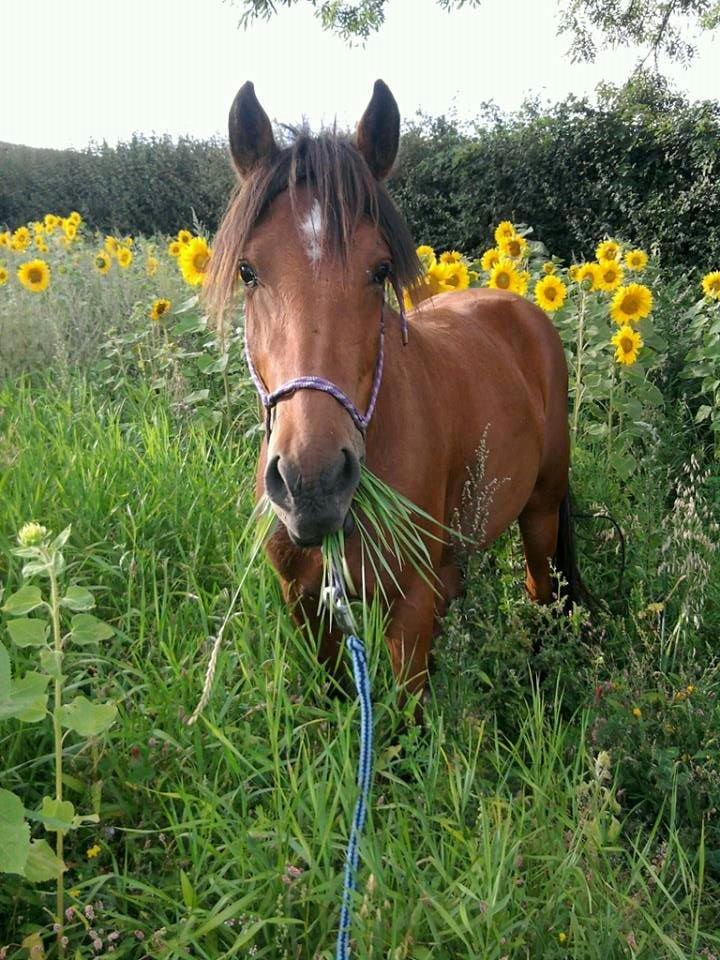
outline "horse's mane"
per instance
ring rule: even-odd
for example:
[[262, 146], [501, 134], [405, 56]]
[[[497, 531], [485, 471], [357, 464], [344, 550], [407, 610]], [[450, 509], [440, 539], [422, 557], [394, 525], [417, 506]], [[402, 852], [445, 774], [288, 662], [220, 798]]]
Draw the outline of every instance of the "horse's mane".
[[325, 227], [323, 234], [324, 252], [347, 264], [355, 231], [362, 219], [369, 219], [389, 246], [393, 267], [392, 283], [401, 304], [403, 288], [412, 289], [423, 273], [409, 229], [383, 184], [374, 178], [364, 158], [349, 137], [338, 135], [334, 129], [313, 136], [305, 126], [301, 128], [286, 128], [291, 141], [235, 188], [213, 244], [213, 254], [203, 293], [208, 309], [221, 321], [225, 309], [233, 302], [237, 287], [238, 263], [251, 233], [266, 214], [273, 200], [287, 188], [294, 209], [298, 188], [310, 183], [320, 206]]

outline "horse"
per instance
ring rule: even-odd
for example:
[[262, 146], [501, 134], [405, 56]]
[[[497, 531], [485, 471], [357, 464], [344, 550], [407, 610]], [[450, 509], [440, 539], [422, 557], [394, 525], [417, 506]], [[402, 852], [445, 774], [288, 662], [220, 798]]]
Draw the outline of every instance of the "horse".
[[[229, 113], [229, 148], [239, 180], [218, 229], [203, 295], [220, 325], [244, 286], [246, 354], [252, 377], [265, 407], [265, 434], [257, 464], [255, 496], [267, 495], [280, 522], [266, 549], [296, 622], [310, 625], [318, 641], [318, 656], [328, 667], [338, 664], [342, 635], [317, 615], [322, 576], [321, 542], [326, 534], [345, 530], [347, 560], [354, 583], [360, 582], [361, 549], [349, 512], [363, 463], [437, 522], [436, 536], [428, 536], [427, 546], [440, 591], [408, 564], [383, 586], [388, 604], [386, 639], [400, 696], [423, 698], [433, 635], [449, 604], [463, 589], [457, 542], [441, 534], [467, 510], [469, 494], [486, 495], [476, 546], [485, 549], [517, 519], [524, 547], [527, 592], [532, 600], [547, 605], [557, 593], [551, 563], [565, 584], [567, 604], [580, 600], [569, 504], [569, 439], [567, 409], [567, 368], [561, 340], [545, 313], [523, 297], [499, 289], [477, 288], [437, 295], [404, 311], [403, 293], [417, 291], [424, 271], [407, 226], [385, 186], [399, 150], [400, 114], [391, 90], [379, 79], [353, 137], [338, 134], [334, 128], [313, 136], [306, 127], [292, 129], [290, 142], [278, 144], [251, 82], [240, 87]], [[399, 310], [387, 303], [386, 287], [394, 289]], [[484, 476], [471, 479], [479, 461]], [[369, 576], [368, 595], [379, 586]]]

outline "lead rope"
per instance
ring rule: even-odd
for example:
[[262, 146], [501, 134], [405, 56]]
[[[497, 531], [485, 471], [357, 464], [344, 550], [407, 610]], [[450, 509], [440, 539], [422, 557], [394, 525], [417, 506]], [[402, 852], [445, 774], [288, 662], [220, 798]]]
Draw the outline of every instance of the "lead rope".
[[342, 585], [341, 574], [333, 563], [333, 586], [327, 587], [322, 600], [345, 637], [347, 646], [352, 658], [353, 675], [360, 705], [360, 750], [358, 759], [357, 782], [359, 793], [356, 801], [346, 853], [339, 927], [336, 945], [336, 960], [349, 960], [350, 954], [351, 896], [356, 887], [356, 878], [359, 854], [359, 843], [366, 820], [372, 776], [373, 725], [371, 687], [365, 647], [360, 637]]

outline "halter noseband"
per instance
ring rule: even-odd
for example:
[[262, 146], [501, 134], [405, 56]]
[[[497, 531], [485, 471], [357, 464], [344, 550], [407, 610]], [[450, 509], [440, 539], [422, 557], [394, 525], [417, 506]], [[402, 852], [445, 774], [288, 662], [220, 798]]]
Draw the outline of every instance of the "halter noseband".
[[[266, 437], [270, 437], [272, 411], [276, 404], [302, 389], [309, 389], [327, 393], [339, 402], [350, 416], [363, 438], [375, 409], [383, 372], [385, 327], [383, 311], [385, 304], [384, 299], [381, 306], [379, 323], [380, 335], [380, 342], [369, 403], [364, 414], [360, 413], [354, 402], [342, 389], [332, 382], [324, 378], [312, 375], [302, 376], [289, 380], [273, 391], [268, 392], [253, 363], [249, 350], [246, 319], [244, 333], [244, 351], [251, 378], [265, 410], [265, 423]], [[407, 323], [401, 304], [400, 311], [401, 327], [403, 344], [407, 344]]]

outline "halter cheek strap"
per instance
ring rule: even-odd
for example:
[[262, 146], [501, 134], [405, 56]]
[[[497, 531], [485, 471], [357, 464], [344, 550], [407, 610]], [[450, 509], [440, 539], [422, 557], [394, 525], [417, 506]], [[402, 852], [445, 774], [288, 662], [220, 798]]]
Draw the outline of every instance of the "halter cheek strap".
[[[379, 324], [380, 332], [380, 340], [369, 403], [364, 414], [360, 412], [353, 401], [342, 389], [332, 382], [324, 378], [312, 375], [297, 377], [286, 382], [272, 392], [268, 392], [253, 363], [249, 349], [247, 331], [247, 323], [245, 324], [244, 345], [245, 355], [251, 378], [265, 410], [265, 422], [266, 436], [270, 437], [272, 411], [278, 402], [291, 396], [298, 390], [309, 389], [326, 393], [338, 401], [348, 413], [359, 431], [364, 437], [375, 409], [383, 373], [385, 328], [383, 311], [384, 301], [381, 307]], [[403, 343], [407, 343], [407, 327], [404, 313], [401, 311], [401, 320]]]

